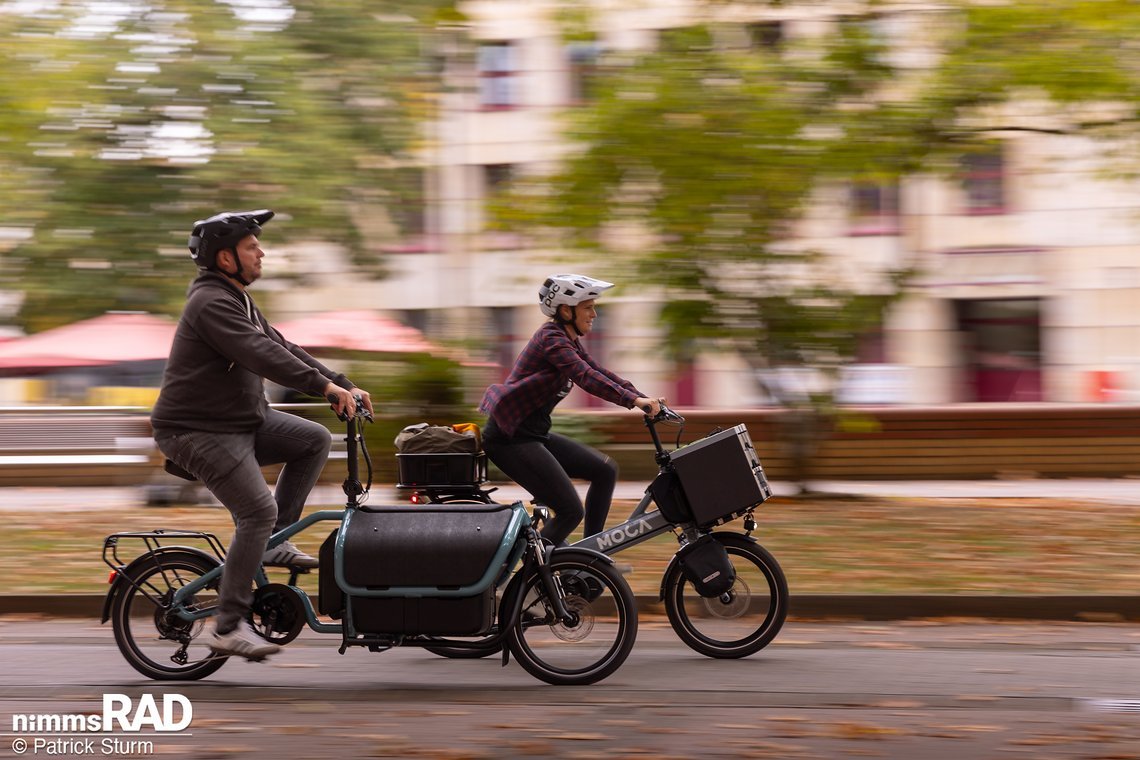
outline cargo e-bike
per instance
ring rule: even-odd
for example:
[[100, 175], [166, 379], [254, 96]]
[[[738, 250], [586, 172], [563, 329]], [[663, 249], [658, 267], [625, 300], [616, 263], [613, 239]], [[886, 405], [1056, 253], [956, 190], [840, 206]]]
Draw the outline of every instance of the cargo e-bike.
[[[643, 418], [653, 443], [659, 472], [625, 522], [571, 544], [571, 548], [612, 555], [667, 532], [675, 534], [679, 548], [664, 572], [659, 591], [670, 624], [683, 642], [698, 653], [714, 658], [743, 658], [768, 645], [780, 631], [788, 611], [788, 589], [784, 573], [775, 558], [751, 535], [757, 528], [753, 511], [772, 495], [745, 425], [738, 425], [669, 452], [664, 448], [656, 425], [667, 423], [683, 426], [684, 418], [663, 405], [659, 414]], [[466, 502], [494, 503], [493, 488], [486, 488], [486, 455], [479, 454], [397, 454], [400, 475], [398, 487], [412, 491], [412, 501], [429, 505]], [[479, 657], [494, 653], [495, 641], [486, 639], [489, 649], [434, 647], [432, 652], [451, 657]], [[742, 518], [744, 532], [713, 529]]]
[[[355, 645], [376, 652], [399, 646], [442, 647], [457, 651], [492, 644], [507, 664], [510, 652], [531, 675], [552, 684], [591, 684], [611, 675], [628, 657], [637, 635], [637, 613], [634, 595], [607, 555], [584, 547], [553, 548], [537, 531], [547, 514], [541, 507], [528, 514], [523, 504], [441, 504], [414, 511], [405, 506], [364, 506], [373, 475], [362, 433], [364, 414], [346, 422], [348, 475], [343, 486], [348, 500], [343, 510], [320, 510], [271, 536], [270, 548], [320, 522], [340, 523], [321, 546], [317, 606], [297, 584], [302, 568], [290, 568], [288, 583], [270, 583], [263, 567], [257, 572], [250, 622], [260, 636], [281, 646], [294, 640], [306, 625], [314, 632], [339, 636], [341, 654]], [[141, 674], [157, 680], [198, 680], [218, 670], [228, 658], [209, 649], [202, 634], [207, 619], [216, 613], [219, 580], [224, 570], [224, 549], [214, 534], [192, 531], [119, 532], [104, 539], [103, 559], [113, 570], [101, 622], [111, 621], [116, 642], [127, 662]], [[146, 551], [127, 563], [118, 556], [124, 542], [141, 543]], [[369, 464], [366, 485], [359, 478], [358, 454]], [[318, 610], [332, 620], [318, 619]]]

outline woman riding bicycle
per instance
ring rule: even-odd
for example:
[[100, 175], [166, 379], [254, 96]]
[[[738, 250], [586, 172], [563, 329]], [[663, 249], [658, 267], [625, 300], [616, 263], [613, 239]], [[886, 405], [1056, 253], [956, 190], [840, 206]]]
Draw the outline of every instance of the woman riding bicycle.
[[[589, 333], [597, 314], [594, 302], [601, 293], [613, 287], [611, 283], [576, 274], [562, 274], [550, 276], [539, 289], [540, 308], [551, 320], [540, 327], [519, 355], [505, 382], [487, 387], [480, 409], [490, 416], [482, 434], [487, 457], [509, 477], [552, 510], [555, 516], [542, 530], [543, 537], [562, 545], [585, 515], [584, 534], [588, 536], [603, 531], [618, 473], [616, 462], [596, 449], [551, 431], [553, 409], [575, 385], [594, 396], [631, 409], [636, 407], [657, 415], [662, 400], [646, 396], [626, 380], [600, 366], [583, 348], [580, 338]], [[590, 483], [584, 506], [570, 478], [584, 479]]]

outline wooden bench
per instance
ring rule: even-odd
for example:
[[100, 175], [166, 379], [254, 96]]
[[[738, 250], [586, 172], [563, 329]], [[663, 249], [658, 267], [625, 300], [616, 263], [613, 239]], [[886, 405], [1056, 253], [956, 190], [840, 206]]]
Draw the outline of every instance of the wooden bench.
[[144, 482], [157, 464], [148, 418], [134, 409], [91, 407], [47, 408], [24, 407], [0, 410], [0, 485], [43, 486], [76, 485], [124, 485]]
[[[93, 486], [180, 485], [184, 482], [162, 471], [163, 458], [154, 443], [147, 409], [123, 407], [13, 407], [0, 410], [0, 486], [56, 487], [61, 486]], [[341, 482], [344, 477], [344, 436], [334, 434], [329, 463], [321, 477], [322, 482]], [[274, 479], [281, 466], [263, 468], [267, 478]], [[300, 405], [281, 405], [288, 410]]]
[[[1140, 474], [1140, 406], [1023, 404], [910, 407], [845, 408], [821, 430], [819, 448], [810, 460], [809, 479], [952, 479], [1014, 477], [1121, 477]], [[745, 423], [770, 480], [792, 478], [792, 461], [786, 436], [796, 423], [787, 413], [776, 409], [686, 411], [684, 443], [691, 442], [719, 427]], [[624, 478], [649, 478], [655, 472], [648, 435], [639, 415], [619, 412], [597, 412], [597, 428], [606, 442], [600, 447], [618, 461]], [[676, 428], [658, 426], [664, 442], [672, 449]]]

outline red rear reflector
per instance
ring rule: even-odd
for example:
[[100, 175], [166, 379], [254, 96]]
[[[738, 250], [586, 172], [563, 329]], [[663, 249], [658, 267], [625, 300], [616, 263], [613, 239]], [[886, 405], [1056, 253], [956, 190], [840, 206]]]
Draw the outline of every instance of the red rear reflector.
[[108, 579], [108, 584], [113, 584], [117, 577], [117, 570], [111, 570]]

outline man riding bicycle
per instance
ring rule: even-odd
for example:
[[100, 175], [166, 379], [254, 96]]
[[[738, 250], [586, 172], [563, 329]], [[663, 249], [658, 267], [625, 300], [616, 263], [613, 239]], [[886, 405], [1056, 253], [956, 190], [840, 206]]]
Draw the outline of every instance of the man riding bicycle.
[[[542, 529], [543, 536], [557, 545], [565, 541], [585, 515], [584, 533], [588, 536], [603, 531], [618, 473], [616, 462], [596, 449], [551, 431], [553, 410], [575, 385], [594, 396], [631, 409], [636, 407], [657, 415], [662, 399], [650, 398], [626, 380], [600, 366], [584, 349], [580, 339], [591, 331], [596, 316], [595, 299], [614, 284], [574, 273], [550, 276], [539, 289], [540, 310], [552, 320], [540, 326], [520, 354], [505, 382], [487, 387], [480, 409], [490, 416], [482, 434], [487, 457], [507, 475], [553, 511], [555, 517]], [[584, 506], [570, 478], [590, 481]]]
[[[358, 395], [371, 413], [370, 395], [328, 368], [272, 328], [246, 291], [261, 276], [263, 252], [258, 239], [262, 226], [275, 215], [270, 210], [225, 212], [195, 223], [187, 245], [200, 272], [190, 285], [151, 420], [156, 444], [175, 466], [198, 478], [230, 512], [236, 524], [220, 584], [218, 615], [209, 646], [217, 652], [260, 660], [280, 648], [256, 635], [246, 621], [252, 598], [251, 584], [260, 565], [315, 567], [319, 562], [287, 541], [266, 552], [269, 535], [297, 521], [328, 457], [332, 437], [323, 425], [269, 408], [264, 391], [264, 378], [302, 392], [327, 397], [338, 413], [353, 416]], [[260, 467], [284, 462], [274, 493], [270, 493]]]

